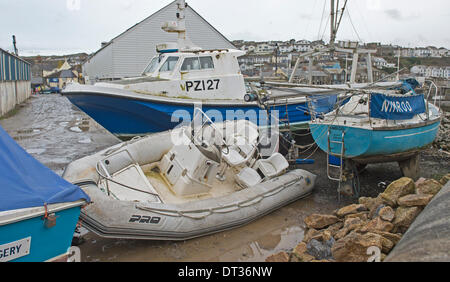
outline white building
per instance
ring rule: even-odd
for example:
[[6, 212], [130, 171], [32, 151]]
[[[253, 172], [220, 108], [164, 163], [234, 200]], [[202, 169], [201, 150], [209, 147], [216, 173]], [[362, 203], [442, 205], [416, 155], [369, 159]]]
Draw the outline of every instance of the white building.
[[307, 40], [300, 40], [295, 43], [295, 50], [298, 52], [307, 52], [313, 49], [311, 47], [311, 42]]
[[431, 50], [427, 48], [416, 48], [414, 51], [414, 56], [417, 57], [431, 57]]
[[411, 68], [411, 72], [423, 77], [441, 78], [450, 79], [450, 67], [444, 67], [428, 66], [418, 65], [420, 66], [415, 66]]
[[289, 44], [283, 44], [279, 46], [279, 51], [282, 53], [289, 53], [294, 51], [294, 46]]
[[[83, 74], [87, 80], [91, 82], [98, 80], [105, 80], [116, 79], [139, 76], [148, 64], [150, 60], [156, 53], [156, 45], [161, 43], [170, 42], [177, 42], [177, 34], [163, 31], [161, 27], [164, 22], [171, 21], [176, 21], [176, 11], [177, 13], [176, 0], [171, 3], [106, 43], [83, 64]], [[187, 7], [186, 12], [186, 23], [187, 35], [194, 44], [204, 49], [218, 49], [235, 48], [233, 44], [196, 12], [191, 7]]]
[[255, 51], [257, 53], [269, 53], [274, 51], [276, 47], [268, 43], [264, 42], [261, 43], [257, 44]]
[[372, 62], [373, 60], [373, 65], [378, 68], [383, 68], [387, 67], [388, 63], [384, 58], [378, 57], [373, 57]]

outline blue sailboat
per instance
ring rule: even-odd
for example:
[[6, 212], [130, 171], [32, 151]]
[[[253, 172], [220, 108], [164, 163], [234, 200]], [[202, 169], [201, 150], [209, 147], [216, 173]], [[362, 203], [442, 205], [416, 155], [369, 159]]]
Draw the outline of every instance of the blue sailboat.
[[[354, 92], [346, 103], [332, 112], [318, 118], [314, 118], [310, 123], [311, 133], [318, 146], [329, 155], [328, 162], [328, 178], [341, 182], [345, 179], [346, 169], [355, 171], [350, 167], [362, 167], [370, 163], [398, 162], [404, 175], [415, 179], [418, 174], [418, 153], [433, 142], [438, 132], [441, 120], [442, 113], [439, 107], [428, 101], [433, 88], [432, 83], [427, 94], [417, 94], [415, 88], [419, 84], [414, 80], [406, 80], [402, 87], [378, 93], [362, 90]], [[334, 167], [339, 172], [333, 174]]]
[[0, 262], [29, 262], [62, 261], [67, 257], [77, 223], [79, 219], [81, 207], [90, 201], [89, 196], [78, 187], [64, 180], [31, 156], [23, 149], [0, 127]]

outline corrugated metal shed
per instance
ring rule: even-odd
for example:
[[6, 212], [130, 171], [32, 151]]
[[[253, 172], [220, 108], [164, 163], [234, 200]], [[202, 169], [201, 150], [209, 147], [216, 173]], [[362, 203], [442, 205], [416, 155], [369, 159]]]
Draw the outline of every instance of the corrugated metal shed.
[[[156, 45], [160, 43], [177, 41], [177, 35], [163, 31], [161, 28], [162, 24], [167, 21], [176, 21], [176, 0], [160, 10], [124, 32], [110, 41], [88, 59], [83, 65], [83, 75], [88, 77], [92, 81], [96, 79], [101, 80], [139, 76], [147, 65], [149, 61], [156, 53]], [[186, 10], [186, 23], [187, 35], [194, 44], [204, 49], [216, 49], [235, 48], [234, 45], [189, 6]]]
[[31, 80], [31, 74], [30, 72], [31, 68], [29, 63], [18, 57], [0, 48], [0, 81], [27, 81]]

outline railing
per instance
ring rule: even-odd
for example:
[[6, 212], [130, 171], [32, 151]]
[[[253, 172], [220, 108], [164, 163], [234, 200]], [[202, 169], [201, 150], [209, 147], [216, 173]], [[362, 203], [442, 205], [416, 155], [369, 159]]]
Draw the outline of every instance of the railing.
[[[139, 192], [151, 195], [156, 198], [161, 202], [162, 202], [162, 200], [158, 194], [153, 193], [137, 188], [124, 184], [114, 180], [105, 166], [104, 163], [108, 158], [110, 158], [115, 155], [118, 155], [119, 153], [126, 152], [130, 158], [131, 162], [130, 164], [133, 164], [139, 166], [139, 165], [134, 159], [131, 155], [129, 151], [125, 148], [125, 149], [118, 151], [115, 152], [109, 155], [103, 159], [97, 162], [96, 167], [96, 171], [99, 176], [99, 180], [97, 184], [98, 186], [102, 179], [106, 180], [105, 181], [107, 193], [108, 196], [111, 196], [111, 192], [110, 190], [108, 181], [109, 181], [116, 184], [128, 189]], [[106, 175], [105, 175], [100, 171], [100, 167], [101, 168]]]

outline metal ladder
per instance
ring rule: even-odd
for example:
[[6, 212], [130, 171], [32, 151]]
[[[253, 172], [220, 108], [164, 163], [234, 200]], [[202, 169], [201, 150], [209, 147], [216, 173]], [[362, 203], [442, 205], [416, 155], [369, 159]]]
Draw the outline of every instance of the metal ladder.
[[[328, 140], [327, 161], [327, 175], [330, 180], [337, 181], [340, 183], [343, 181], [344, 160], [345, 150], [345, 145], [344, 141], [345, 135], [345, 131], [342, 131], [341, 140], [342, 141], [337, 141], [331, 140], [330, 136], [331, 134], [331, 128], [329, 128], [328, 131], [327, 136]], [[330, 164], [330, 155], [335, 156], [337, 155], [331, 152], [331, 144], [339, 144], [341, 145], [341, 149], [339, 153], [340, 161], [340, 165], [338, 166], [339, 165]], [[339, 169], [339, 178], [334, 177], [330, 174], [331, 169]]]

